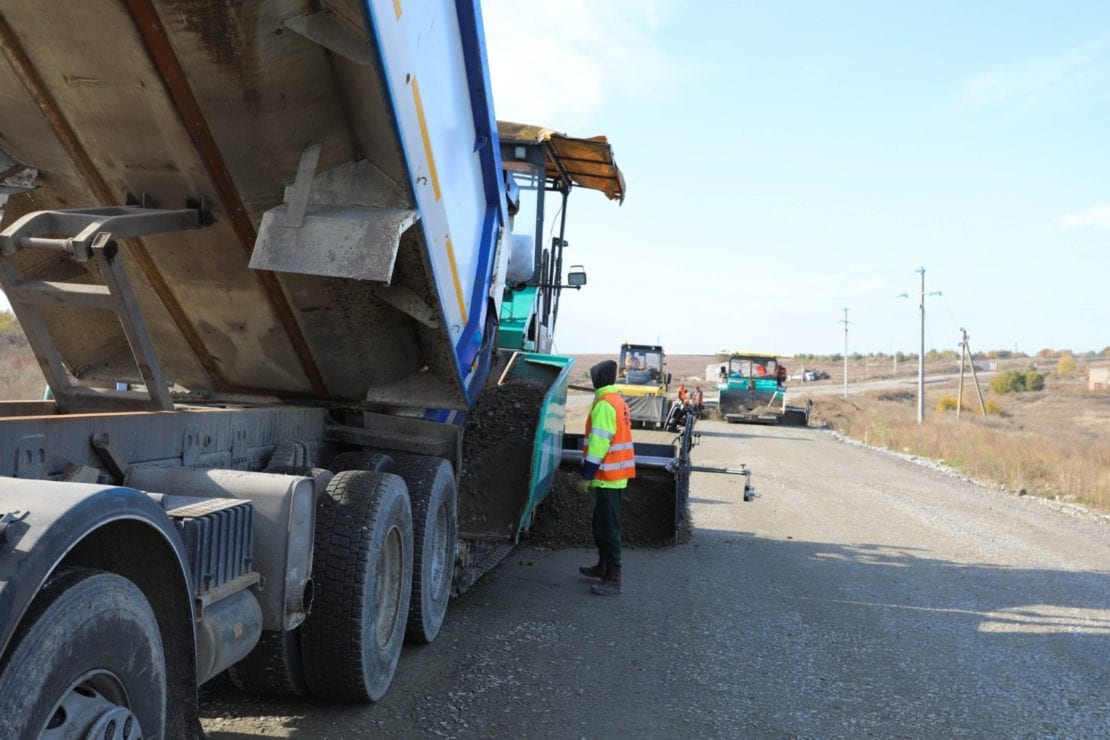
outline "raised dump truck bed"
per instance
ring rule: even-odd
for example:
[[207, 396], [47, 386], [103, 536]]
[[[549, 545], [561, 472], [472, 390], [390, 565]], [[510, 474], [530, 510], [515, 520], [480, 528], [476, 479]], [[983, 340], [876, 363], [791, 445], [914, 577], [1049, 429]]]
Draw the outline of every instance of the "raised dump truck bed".
[[[488, 313], [498, 232], [505, 220], [496, 134], [475, 4], [446, 2], [395, 3], [390, 0], [195, 2], [185, 0], [60, 3], [13, 0], [0, 8], [0, 45], [8, 62], [0, 67], [0, 146], [10, 161], [37, 171], [33, 191], [12, 197], [3, 215], [6, 228], [30, 211], [135, 205], [171, 210], [197, 208], [196, 220], [165, 232], [156, 212], [132, 210], [138, 235], [118, 239], [123, 271], [136, 305], [126, 322], [140, 318], [164, 378], [178, 392], [347, 400], [373, 406], [465, 408]], [[39, 217], [3, 240], [5, 289], [30, 339], [56, 360], [44, 367], [63, 408], [103, 408], [91, 393], [64, 394], [64, 379], [74, 386], [146, 383], [110, 303], [96, 302], [75, 286], [104, 283], [96, 258], [76, 259], [61, 244], [35, 244], [25, 237], [74, 238], [59, 220]]]

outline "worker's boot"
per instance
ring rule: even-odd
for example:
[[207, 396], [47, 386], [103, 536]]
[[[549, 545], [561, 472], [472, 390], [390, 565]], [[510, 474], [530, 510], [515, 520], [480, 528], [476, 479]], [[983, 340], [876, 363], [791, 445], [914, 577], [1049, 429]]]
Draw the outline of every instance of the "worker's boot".
[[591, 578], [603, 579], [606, 571], [606, 564], [600, 560], [595, 566], [580, 566], [579, 571], [582, 575]]
[[621, 567], [609, 565], [600, 583], [592, 585], [590, 589], [590, 593], [596, 595], [616, 595], [621, 593]]

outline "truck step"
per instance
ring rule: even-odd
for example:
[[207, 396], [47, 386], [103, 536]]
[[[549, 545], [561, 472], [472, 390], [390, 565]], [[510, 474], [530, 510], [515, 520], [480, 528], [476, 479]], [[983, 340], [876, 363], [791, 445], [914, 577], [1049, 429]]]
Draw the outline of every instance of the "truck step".
[[163, 506], [180, 531], [189, 559], [189, 565], [198, 598], [204, 599], [206, 594], [217, 597], [224, 587], [243, 578], [252, 572], [253, 564], [252, 550], [253, 544], [253, 507], [252, 502], [238, 499], [201, 498], [182, 496], [165, 496], [162, 501]]

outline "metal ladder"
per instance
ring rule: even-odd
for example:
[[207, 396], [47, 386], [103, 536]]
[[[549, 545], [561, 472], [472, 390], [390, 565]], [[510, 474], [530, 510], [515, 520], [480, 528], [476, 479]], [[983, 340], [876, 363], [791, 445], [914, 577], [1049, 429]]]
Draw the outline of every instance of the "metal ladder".
[[[164, 210], [135, 205], [110, 207], [37, 211], [21, 217], [0, 233], [0, 283], [37, 358], [57, 405], [63, 410], [121, 405], [157, 410], [173, 410], [173, 402], [147, 329], [119, 255], [118, 239], [198, 228], [210, 222], [200, 206], [176, 210]], [[116, 314], [146, 388], [145, 392], [102, 387], [78, 381], [67, 371], [39, 307], [46, 305], [69, 308], [110, 310]], [[65, 252], [76, 262], [96, 261], [104, 284], [27, 280], [13, 257], [22, 248]]]

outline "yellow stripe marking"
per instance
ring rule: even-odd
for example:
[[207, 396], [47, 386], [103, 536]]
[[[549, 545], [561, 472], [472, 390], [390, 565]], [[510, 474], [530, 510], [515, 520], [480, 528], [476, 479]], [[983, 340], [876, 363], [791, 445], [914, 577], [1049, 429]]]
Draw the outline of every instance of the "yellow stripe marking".
[[393, 0], [393, 3], [396, 19], [399, 20], [402, 14], [401, 0]]
[[423, 108], [417, 80], [414, 75], [411, 80], [412, 92], [429, 169], [429, 174], [436, 202], [441, 201], [441, 191], [434, 159], [426, 120]]
[[[438, 203], [441, 199], [441, 191], [433, 155], [417, 79], [414, 75], [411, 80], [412, 92], [429, 169], [429, 176], [433, 189], [435, 199]], [[456, 261], [450, 236], [446, 237], [446, 248], [459, 307], [462, 320], [466, 321], [467, 311]]]
[[446, 248], [453, 279], [462, 320], [465, 323], [467, 316], [467, 312], [460, 280], [452, 244], [449, 235], [446, 239]]

